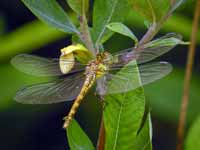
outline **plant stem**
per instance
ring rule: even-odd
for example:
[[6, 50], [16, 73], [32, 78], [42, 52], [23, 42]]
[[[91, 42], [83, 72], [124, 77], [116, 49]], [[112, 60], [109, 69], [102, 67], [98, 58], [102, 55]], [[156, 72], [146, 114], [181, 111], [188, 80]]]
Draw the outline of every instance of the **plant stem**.
[[191, 44], [189, 48], [189, 51], [187, 60], [187, 64], [185, 74], [184, 84], [182, 100], [181, 107], [180, 115], [179, 119], [179, 123], [177, 133], [177, 150], [182, 150], [183, 148], [184, 133], [185, 131], [186, 117], [188, 104], [189, 98], [190, 81], [191, 79], [193, 66], [195, 53], [196, 42], [196, 38], [198, 29], [198, 24], [200, 12], [200, 0], [198, 0], [197, 3], [194, 14], [193, 26], [192, 29], [191, 40]]
[[84, 0], [82, 0], [82, 13], [80, 17], [80, 23], [81, 35], [80, 33], [79, 37], [85, 44], [89, 50], [93, 55], [94, 56], [96, 55], [96, 51], [95, 51], [91, 36], [90, 34], [88, 25], [86, 16], [85, 11], [85, 5]]
[[[169, 12], [164, 15], [157, 23], [156, 20], [155, 15], [154, 17], [152, 25], [151, 25], [146, 33], [142, 38], [139, 43], [139, 47], [140, 46], [147, 43], [153, 39], [154, 37], [158, 32], [162, 26], [168, 19], [171, 15], [172, 11], [170, 9]], [[172, 3], [176, 3], [174, 2], [172, 1]]]
[[159, 29], [158, 30], [158, 26], [156, 22], [155, 24], [154, 24], [151, 26], [150, 27], [148, 30], [139, 42], [139, 46], [142, 45], [146, 44], [147, 43], [151, 40], [153, 39], [153, 38], [157, 33]]
[[97, 150], [104, 150], [105, 142], [105, 131], [103, 119], [103, 115], [102, 118], [99, 131], [99, 135], [97, 145]]

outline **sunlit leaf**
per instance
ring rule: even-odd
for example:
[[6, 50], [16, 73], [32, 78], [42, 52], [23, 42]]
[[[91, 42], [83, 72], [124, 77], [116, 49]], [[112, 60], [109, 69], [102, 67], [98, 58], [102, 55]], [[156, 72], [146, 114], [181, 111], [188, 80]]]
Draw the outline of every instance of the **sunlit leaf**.
[[123, 23], [119, 23], [115, 22], [117, 23], [111, 23], [107, 25], [107, 28], [114, 32], [121, 34], [130, 38], [135, 42], [135, 45], [137, 45], [138, 41], [137, 37], [136, 37], [132, 31], [125, 25]]
[[70, 45], [62, 49], [61, 48], [62, 56], [70, 55], [72, 52], [74, 56], [72, 57], [74, 57], [80, 62], [85, 64], [86, 63], [90, 60], [92, 59], [92, 55], [89, 50], [82, 45], [80, 44], [72, 44], [74, 45]]
[[199, 140], [200, 134], [200, 118], [198, 115], [198, 117], [194, 122], [192, 126], [190, 128], [188, 132], [187, 137], [185, 143], [185, 150], [198, 150], [196, 149], [200, 148], [200, 144]]
[[[106, 105], [104, 111], [104, 120], [106, 133], [106, 137], [105, 150], [109, 150], [113, 149], [118, 150], [128, 150], [133, 149], [134, 145], [134, 142], [133, 142], [136, 138], [137, 133], [141, 124], [141, 121], [144, 113], [145, 101], [144, 92], [142, 88], [141, 88], [136, 89], [136, 90], [125, 93], [110, 95], [105, 96]], [[137, 74], [136, 74], [126, 78], [129, 79], [127, 78], [131, 79], [126, 81], [129, 82], [131, 81], [129, 80], [133, 80], [137, 82], [140, 82]], [[135, 64], [134, 60], [127, 65], [131, 65]], [[124, 72], [123, 68], [120, 72]], [[121, 88], [125, 88], [127, 87], [123, 87]], [[138, 77], [138, 80], [134, 80], [137, 79]]]
[[74, 120], [72, 120], [68, 128], [67, 129], [67, 135], [70, 148], [70, 150], [95, 150], [95, 149], [92, 143], [88, 137], [85, 133], [81, 128], [78, 123]]
[[47, 23], [48, 24], [52, 25], [57, 28], [65, 32], [71, 32], [78, 33], [78, 31], [71, 21], [70, 20], [69, 16], [67, 14], [59, 5], [55, 0], [51, 0], [47, 1], [48, 0], [22, 0], [27, 7], [39, 18], [43, 21]]
[[106, 26], [110, 23], [113, 22], [122, 22], [125, 18], [127, 14], [127, 9], [129, 9], [127, 0], [122, 0], [124, 1], [118, 0], [95, 0], [94, 6], [93, 21], [93, 29], [92, 31], [93, 35], [93, 39], [97, 46], [98, 45], [104, 42], [112, 35], [111, 31], [107, 30]]
[[[89, 0], [67, 0], [67, 1], [69, 5], [77, 14], [81, 15], [82, 14], [82, 10], [83, 8], [85, 13], [86, 11], [87, 13], [89, 6]], [[83, 7], [84, 5], [84, 8]]]

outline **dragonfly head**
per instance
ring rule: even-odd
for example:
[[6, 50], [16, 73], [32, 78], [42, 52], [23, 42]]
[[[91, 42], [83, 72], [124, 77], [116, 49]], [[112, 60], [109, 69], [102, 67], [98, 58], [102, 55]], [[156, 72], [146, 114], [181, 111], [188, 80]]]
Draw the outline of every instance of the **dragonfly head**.
[[109, 53], [108, 52], [105, 52], [97, 54], [97, 61], [102, 63], [106, 65], [109, 65], [113, 63], [113, 61], [114, 57]]

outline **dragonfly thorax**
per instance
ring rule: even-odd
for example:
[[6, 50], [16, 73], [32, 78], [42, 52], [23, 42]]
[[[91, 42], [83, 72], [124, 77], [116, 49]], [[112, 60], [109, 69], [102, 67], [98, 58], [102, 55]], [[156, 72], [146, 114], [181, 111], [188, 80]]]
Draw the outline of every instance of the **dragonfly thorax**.
[[96, 75], [96, 78], [98, 78], [102, 76], [109, 70], [109, 67], [111, 63], [112, 58], [111, 60], [112, 55], [106, 52], [104, 52], [102, 53], [97, 54], [96, 59], [89, 62], [89, 63], [86, 68], [85, 75], [90, 75], [88, 74], [93, 75], [91, 74]]
[[86, 77], [88, 75], [95, 75], [96, 77], [97, 78], [98, 78], [105, 74], [108, 70], [108, 66], [102, 63], [98, 63], [94, 60], [95, 61], [92, 61], [88, 64], [86, 68], [85, 73]]

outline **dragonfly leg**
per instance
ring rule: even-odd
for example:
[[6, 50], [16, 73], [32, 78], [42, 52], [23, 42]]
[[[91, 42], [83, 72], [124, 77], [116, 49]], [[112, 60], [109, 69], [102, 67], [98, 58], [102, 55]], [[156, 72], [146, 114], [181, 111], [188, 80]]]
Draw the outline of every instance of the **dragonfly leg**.
[[108, 103], [105, 99], [103, 95], [98, 95], [99, 97], [99, 101], [98, 101], [100, 104], [102, 109], [104, 110], [105, 108], [108, 104]]

